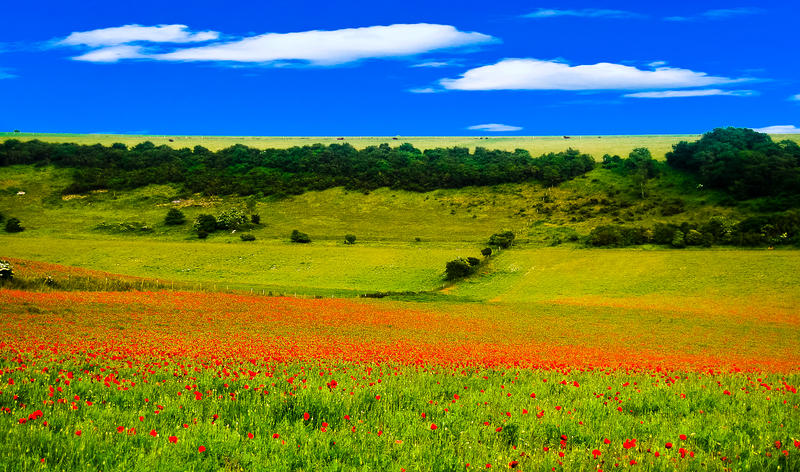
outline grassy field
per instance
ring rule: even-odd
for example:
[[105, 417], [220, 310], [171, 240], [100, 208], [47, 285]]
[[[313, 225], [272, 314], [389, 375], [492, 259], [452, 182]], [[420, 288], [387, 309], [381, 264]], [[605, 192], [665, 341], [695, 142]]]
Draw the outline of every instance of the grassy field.
[[335, 137], [203, 136], [171, 136], [125, 135], [24, 133], [0, 133], [0, 140], [12, 138], [23, 140], [37, 139], [48, 142], [72, 142], [89, 145], [98, 143], [108, 145], [118, 142], [131, 146], [146, 141], [150, 141], [157, 145], [167, 145], [175, 148], [192, 147], [200, 145], [212, 150], [218, 150], [236, 144], [242, 144], [257, 148], [286, 148], [321, 143], [326, 144], [347, 142], [358, 149], [387, 142], [393, 144], [408, 142], [420, 149], [460, 146], [473, 149], [477, 146], [492, 149], [513, 150], [519, 148], [528, 150], [534, 155], [563, 151], [570, 147], [576, 148], [599, 159], [605, 153], [625, 156], [635, 147], [644, 146], [650, 148], [655, 157], [662, 158], [672, 145], [682, 140], [693, 141], [700, 135], [599, 136], [574, 136], [567, 140], [560, 136], [519, 136], [497, 137], [458, 136], [448, 137], [396, 137], [360, 137], [348, 136], [341, 140]]
[[[559, 152], [571, 147], [600, 159], [605, 153], [626, 156], [634, 147], [648, 147], [655, 158], [660, 159], [679, 141], [694, 141], [701, 135], [641, 135], [571, 136], [569, 140], [561, 136], [456, 136], [446, 137], [432, 136], [362, 137], [355, 136], [339, 137], [210, 136], [123, 135], [27, 133], [0, 133], [0, 141], [7, 139], [31, 140], [36, 139], [47, 142], [71, 142], [88, 145], [97, 144], [110, 145], [117, 142], [132, 146], [145, 141], [150, 141], [157, 145], [166, 145], [176, 148], [202, 146], [215, 151], [238, 143], [257, 148], [286, 148], [321, 143], [326, 144], [346, 142], [359, 149], [383, 143], [397, 144], [407, 142], [420, 149], [460, 146], [472, 149], [478, 146], [490, 149], [513, 150], [518, 148], [525, 149], [535, 156], [551, 152]], [[779, 140], [788, 139], [800, 142], [800, 135], [773, 135], [773, 139]]]
[[[337, 188], [280, 199], [262, 198], [253, 210], [261, 215], [261, 225], [249, 231], [260, 240], [285, 241], [294, 228], [309, 233], [314, 241], [340, 242], [347, 233], [356, 234], [360, 243], [414, 243], [414, 247], [431, 243], [482, 244], [492, 234], [502, 229], [513, 229], [522, 244], [546, 245], [558, 238], [565, 241], [569, 234], [586, 235], [597, 225], [623, 221], [629, 224], [651, 225], [655, 222], [703, 221], [714, 215], [743, 216], [741, 209], [708, 205], [722, 198], [718, 192], [696, 191], [696, 182], [673, 171], [651, 184], [652, 198], [643, 201], [628, 181], [607, 170], [596, 169], [586, 176], [552, 189], [533, 183], [441, 190], [419, 193], [381, 189], [366, 194]], [[132, 238], [179, 241], [195, 238], [188, 226], [170, 227], [162, 223], [168, 208], [181, 208], [190, 222], [201, 213], [217, 214], [226, 208], [245, 207], [245, 199], [234, 197], [221, 198], [186, 195], [174, 186], [151, 186], [127, 192], [96, 192], [86, 195], [61, 195], [60, 191], [70, 182], [70, 172], [62, 169], [15, 166], [0, 170], [0, 213], [21, 219], [27, 230], [14, 238], [39, 237], [43, 236], [100, 239]], [[142, 222], [153, 228], [151, 233], [119, 234], [94, 229], [102, 223]], [[655, 202], [677, 198], [685, 202], [686, 212], [664, 218]], [[242, 244], [236, 234], [218, 232], [210, 236], [210, 241]], [[626, 206], [605, 213], [599, 200]]]
[[[247, 206], [244, 198], [189, 195], [174, 186], [150, 186], [131, 191], [61, 195], [70, 178], [69, 170], [18, 166], [0, 169], [0, 214], [21, 218], [25, 232], [0, 235], [0, 259], [10, 258], [18, 278], [0, 285], [0, 470], [331, 470], [445, 471], [493, 468], [524, 470], [778, 470], [800, 470], [800, 354], [800, 251], [785, 249], [588, 249], [569, 239], [604, 223], [651, 225], [655, 222], [703, 221], [715, 214], [743, 218], [754, 210], [721, 205], [722, 194], [699, 190], [692, 179], [670, 171], [652, 182], [647, 200], [618, 175], [601, 168], [551, 190], [531, 183], [419, 193], [397, 191], [349, 192], [339, 188], [281, 199], [261, 198], [253, 208], [263, 223], [249, 230], [257, 240], [243, 243], [236, 232], [219, 231], [200, 241], [187, 225], [168, 227], [162, 221], [169, 208], [180, 208], [190, 222], [198, 215]], [[452, 284], [442, 278], [446, 260], [477, 255], [491, 234], [509, 228], [518, 235], [516, 247], [495, 253], [474, 275]], [[670, 217], [660, 214], [661, 203], [681, 198], [686, 210]], [[288, 242], [293, 228], [311, 234], [311, 245]], [[351, 297], [376, 292], [417, 292], [376, 300]], [[150, 230], [121, 231], [119, 223], [146, 224]], [[342, 242], [346, 233], [357, 234], [355, 246]]]

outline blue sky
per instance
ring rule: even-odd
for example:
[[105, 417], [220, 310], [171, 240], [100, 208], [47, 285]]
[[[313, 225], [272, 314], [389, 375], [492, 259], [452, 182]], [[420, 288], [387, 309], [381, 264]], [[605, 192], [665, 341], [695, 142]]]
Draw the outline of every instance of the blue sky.
[[12, 2], [4, 6], [0, 24], [0, 131], [233, 135], [514, 135], [698, 133], [720, 126], [800, 128], [800, 41], [796, 32], [800, 6], [796, 1], [620, 2], [452, 2], [422, 1], [390, 2], [328, 2], [297, 0], [290, 2], [149, 1], [129, 2]]

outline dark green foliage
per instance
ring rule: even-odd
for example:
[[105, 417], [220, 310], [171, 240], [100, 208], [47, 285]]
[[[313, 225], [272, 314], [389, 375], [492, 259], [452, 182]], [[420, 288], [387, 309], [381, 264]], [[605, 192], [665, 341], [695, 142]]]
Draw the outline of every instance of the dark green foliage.
[[623, 159], [616, 155], [612, 156], [605, 154], [602, 161], [602, 167], [630, 177], [635, 185], [638, 192], [643, 199], [647, 196], [647, 184], [649, 180], [657, 176], [661, 173], [661, 166], [652, 156], [648, 148], [633, 148], [627, 159]]
[[308, 234], [304, 233], [301, 232], [295, 229], [296, 230], [293, 230], [290, 236], [290, 240], [293, 242], [298, 243], [308, 243], [312, 242]]
[[[590, 156], [571, 149], [534, 158], [525, 150], [506, 151], [478, 148], [472, 153], [461, 147], [428, 149], [423, 152], [406, 143], [393, 149], [387, 144], [357, 150], [348, 144], [314, 145], [284, 149], [254, 149], [240, 144], [214, 152], [202, 147], [175, 149], [146, 142], [133, 147], [44, 143], [36, 140], [24, 142], [12, 138], [0, 144], [0, 166], [21, 164], [52, 165], [74, 169], [72, 182], [63, 193], [81, 193], [100, 188], [129, 189], [151, 184], [179, 183], [188, 191], [209, 194], [270, 195], [282, 196], [339, 186], [366, 191], [381, 187], [418, 191], [538, 180], [553, 185], [582, 175], [594, 168], [594, 161]], [[254, 212], [256, 201], [247, 201], [249, 214]]]
[[481, 260], [475, 257], [469, 257], [468, 256], [467, 261], [469, 264], [469, 265], [474, 267], [479, 265]]
[[446, 263], [446, 278], [449, 280], [453, 280], [465, 277], [472, 274], [476, 268], [463, 258], [459, 258]]
[[787, 140], [775, 143], [769, 135], [744, 128], [729, 128], [716, 129], [703, 135], [701, 139], [693, 143], [681, 142], [673, 146], [673, 151], [666, 154], [668, 164], [674, 168], [688, 171], [697, 175], [704, 186], [726, 190], [737, 198], [742, 199], [766, 196], [778, 197], [772, 202], [781, 209], [786, 208], [785, 200], [798, 202], [800, 194], [800, 147], [797, 143]]
[[197, 233], [198, 238], [201, 239], [205, 239], [209, 236], [209, 232], [208, 232], [204, 230], [198, 230]]
[[10, 262], [4, 260], [0, 260], [0, 280], [8, 281], [13, 280], [14, 275], [13, 272], [13, 267]]
[[682, 248], [686, 246], [685, 236], [683, 232], [679, 230], [674, 232], [672, 239], [671, 245], [676, 248]]
[[153, 231], [153, 227], [144, 222], [131, 221], [133, 222], [103, 222], [95, 226], [95, 229], [115, 233], [149, 233]]
[[168, 211], [164, 221], [165, 225], [180, 225], [184, 224], [186, 220], [184, 215], [182, 211], [177, 209], [173, 208]]
[[241, 234], [240, 235], [240, 239], [243, 241], [255, 241], [256, 239], [257, 238], [253, 235], [249, 233], [243, 233]]
[[352, 234], [346, 234], [344, 238], [344, 243], [350, 245], [355, 244], [356, 238], [356, 236]]
[[510, 231], [503, 231], [505, 232], [496, 233], [492, 235], [489, 239], [488, 244], [491, 246], [495, 246], [503, 248], [508, 248], [512, 245], [515, 238], [515, 234]]
[[489, 257], [492, 253], [492, 248], [490, 247], [486, 247], [481, 250], [481, 254], [486, 257]]
[[21, 232], [25, 229], [21, 225], [20, 219], [14, 217], [10, 217], [6, 222], [5, 227], [5, 231], [9, 233], [16, 233]]
[[203, 231], [207, 235], [216, 231], [218, 224], [216, 219], [213, 215], [205, 214], [201, 214], [197, 216], [193, 225], [193, 230], [199, 234]]
[[693, 246], [698, 246], [702, 244], [704, 240], [702, 233], [696, 230], [692, 229], [685, 234], [685, 241], [686, 245]]
[[662, 216], [671, 216], [685, 212], [685, 203], [682, 199], [678, 198], [673, 198], [675, 199], [670, 199], [661, 203], [660, 210]]
[[261, 219], [259, 214], [253, 214], [250, 216], [250, 220], [252, 224], [256, 225], [260, 224]]
[[1, 212], [0, 214], [0, 223], [2, 223], [4, 221], [5, 217]]
[[631, 228], [613, 225], [600, 226], [593, 229], [586, 243], [595, 246], [618, 247], [648, 243], [649, 242], [676, 247], [693, 246], [702, 246], [709, 247], [715, 244], [741, 246], [787, 245], [800, 243], [800, 210], [790, 210], [785, 212], [746, 218], [739, 223], [719, 216], [713, 217], [703, 224], [684, 222], [680, 225], [661, 223], [656, 223], [652, 230], [645, 228]]

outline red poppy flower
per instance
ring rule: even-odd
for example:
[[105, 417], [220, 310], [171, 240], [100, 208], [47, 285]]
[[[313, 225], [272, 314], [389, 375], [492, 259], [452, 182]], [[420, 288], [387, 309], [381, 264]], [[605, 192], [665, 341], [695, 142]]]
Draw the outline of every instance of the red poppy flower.
[[430, 427], [431, 430], [435, 430], [439, 428], [438, 427], [435, 423], [432, 423]]
[[304, 421], [308, 421], [310, 418], [310, 414], [307, 412], [306, 411], [303, 415], [303, 417]]
[[206, 447], [204, 446], [199, 446], [198, 451], [200, 453], [202, 453], [206, 451]]
[[168, 438], [170, 443], [177, 443], [178, 439], [176, 436], [171, 436]]

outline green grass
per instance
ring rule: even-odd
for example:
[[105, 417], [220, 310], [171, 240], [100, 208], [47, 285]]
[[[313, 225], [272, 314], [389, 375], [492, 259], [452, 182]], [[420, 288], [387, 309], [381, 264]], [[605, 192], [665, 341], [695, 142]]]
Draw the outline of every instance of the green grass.
[[[626, 156], [634, 147], [648, 147], [657, 159], [663, 158], [665, 153], [672, 150], [672, 145], [682, 140], [691, 141], [698, 139], [701, 135], [643, 135], [573, 136], [568, 140], [560, 136], [512, 136], [494, 137], [454, 136], [450, 137], [416, 136], [402, 136], [395, 140], [391, 137], [367, 137], [349, 136], [342, 140], [337, 137], [282, 137], [260, 136], [200, 136], [142, 135], [66, 134], [42, 133], [0, 133], [0, 141], [7, 139], [31, 140], [36, 139], [47, 142], [71, 142], [88, 145], [99, 144], [108, 145], [119, 142], [131, 146], [148, 140], [157, 145], [166, 145], [176, 148], [203, 146], [211, 150], [216, 150], [239, 144], [260, 148], [286, 148], [321, 143], [326, 144], [347, 142], [359, 149], [383, 143], [397, 144], [407, 142], [420, 149], [460, 146], [472, 149], [478, 146], [490, 149], [514, 150], [518, 148], [525, 149], [535, 156], [551, 152], [559, 152], [571, 147], [592, 155], [599, 160], [605, 153]], [[800, 135], [772, 135], [775, 140], [789, 139], [800, 142]]]

